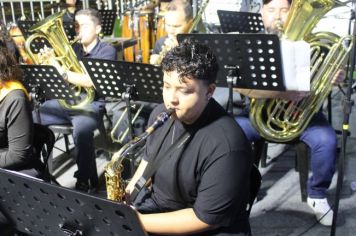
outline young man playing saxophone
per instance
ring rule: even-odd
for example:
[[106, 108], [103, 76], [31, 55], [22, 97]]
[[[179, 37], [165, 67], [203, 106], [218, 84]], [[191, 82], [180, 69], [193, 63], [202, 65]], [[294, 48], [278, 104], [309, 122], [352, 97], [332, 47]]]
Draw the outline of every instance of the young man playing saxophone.
[[[151, 234], [178, 235], [250, 235], [250, 229], [246, 207], [249, 196], [250, 172], [252, 165], [251, 148], [241, 129], [212, 96], [216, 87], [215, 83], [218, 67], [216, 58], [208, 47], [190, 42], [183, 42], [168, 52], [162, 62], [162, 66], [164, 74], [163, 83], [163, 94], [164, 104], [159, 105], [151, 114], [149, 125], [153, 123], [155, 117], [163, 111], [170, 109], [175, 109], [170, 119], [147, 138], [145, 154], [135, 174], [126, 189], [127, 193], [131, 194], [137, 181], [148, 166], [154, 162], [157, 156], [163, 156], [163, 160], [152, 177], [151, 188], [145, 197], [137, 200], [135, 205], [139, 212], [139, 217], [145, 230]], [[188, 141], [181, 145], [181, 149], [174, 149], [169, 155], [165, 155], [168, 149], [179, 141], [181, 136], [190, 133]]]

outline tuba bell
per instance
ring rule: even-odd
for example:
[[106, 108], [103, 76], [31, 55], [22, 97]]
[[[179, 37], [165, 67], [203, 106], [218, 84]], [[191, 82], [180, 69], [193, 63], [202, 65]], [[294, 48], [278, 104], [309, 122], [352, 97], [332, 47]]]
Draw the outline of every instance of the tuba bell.
[[315, 26], [324, 15], [333, 8], [338, 6], [342, 6], [344, 3], [333, 0], [293, 0], [292, 4], [282, 35], [282, 39], [287, 39], [293, 41], [303, 40], [309, 43], [311, 47], [311, 62], [310, 95], [298, 102], [279, 99], [251, 99], [250, 112], [249, 116], [253, 126], [260, 132], [261, 136], [269, 140], [279, 142], [286, 142], [297, 138], [304, 130], [315, 113], [317, 113], [322, 106], [324, 101], [332, 89], [331, 79], [335, 74], [345, 63], [348, 55], [352, 48], [353, 40], [351, 36], [340, 37], [330, 32], [319, 32], [311, 35], [311, 32]]
[[[66, 70], [83, 74], [85, 73], [85, 69], [81, 66], [77, 58], [65, 33], [63, 26], [62, 18], [64, 11], [57, 13], [52, 15], [46, 18], [42, 21], [36, 24], [29, 29], [29, 32], [35, 32], [26, 40], [25, 47], [27, 52], [30, 57], [35, 64], [42, 64], [40, 56], [32, 52], [31, 45], [32, 41], [38, 38], [45, 38], [53, 48], [56, 58], [58, 61]], [[80, 99], [77, 103], [73, 105], [68, 103], [64, 100], [59, 100], [60, 105], [68, 109], [82, 109], [86, 105], [90, 103], [94, 100], [95, 93], [94, 88], [84, 87], [84, 88], [77, 86], [72, 85], [77, 97], [85, 90], [86, 96]]]

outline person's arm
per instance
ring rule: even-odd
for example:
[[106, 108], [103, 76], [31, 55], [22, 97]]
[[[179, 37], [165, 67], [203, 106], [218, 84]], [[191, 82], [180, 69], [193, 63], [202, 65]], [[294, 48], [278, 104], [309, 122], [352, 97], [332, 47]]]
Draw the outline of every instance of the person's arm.
[[205, 231], [214, 227], [207, 224], [200, 220], [196, 215], [192, 207], [184, 209], [166, 213], [144, 214], [137, 213], [145, 231], [151, 233], [166, 234], [170, 235], [181, 234], [191, 234], [203, 231]]
[[[65, 78], [68, 82], [78, 86], [85, 87], [92, 87], [94, 86], [92, 81], [89, 75], [85, 73], [82, 74], [80, 73], [70, 71], [66, 71], [67, 75], [67, 78]], [[64, 73], [64, 69], [62, 74], [61, 72], [62, 76]]]
[[346, 73], [343, 69], [339, 69], [335, 74], [333, 77], [332, 81], [331, 81], [333, 85], [337, 86], [338, 85], [344, 81], [346, 74]]
[[[8, 112], [6, 117], [7, 121], [6, 125], [8, 138], [8, 148], [5, 150], [0, 150], [0, 167], [5, 168], [11, 168], [23, 162], [28, 158], [29, 158], [32, 151], [32, 140], [33, 136], [32, 117], [28, 102], [24, 96], [22, 97], [18, 97], [14, 98], [8, 106], [8, 111], [0, 111], [3, 112]], [[6, 96], [11, 96], [14, 94], [10, 93]]]
[[[309, 95], [309, 92], [305, 91], [279, 91], [261, 90], [251, 89], [237, 88], [233, 90], [236, 91], [245, 96], [252, 98], [277, 98], [281, 99], [288, 100], [298, 101]], [[331, 79], [331, 83], [336, 86], [340, 84], [345, 78], [345, 72], [343, 69], [339, 69]]]
[[[78, 86], [85, 87], [93, 87], [94, 85], [90, 77], [87, 73], [79, 73], [67, 70], [61, 66], [60, 65], [57, 60], [51, 58], [50, 63], [50, 64], [56, 67], [58, 71], [61, 75], [65, 75], [64, 79], [68, 81], [68, 82]], [[96, 57], [96, 58], [100, 59], [109, 60], [115, 60], [117, 55], [116, 53], [116, 49], [113, 47], [108, 45], [104, 47], [103, 47], [100, 52], [100, 56]]]
[[249, 89], [237, 88], [233, 90], [243, 95], [250, 98], [257, 98], [255, 99], [264, 98], [277, 98], [287, 100], [291, 100], [298, 101], [305, 97], [309, 95], [309, 92], [305, 91], [275, 91], [265, 90]]

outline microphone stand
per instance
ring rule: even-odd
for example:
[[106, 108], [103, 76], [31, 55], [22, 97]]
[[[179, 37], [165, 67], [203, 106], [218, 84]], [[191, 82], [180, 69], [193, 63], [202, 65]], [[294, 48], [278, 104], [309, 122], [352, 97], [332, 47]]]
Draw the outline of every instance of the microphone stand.
[[[343, 118], [342, 131], [341, 148], [340, 157], [338, 163], [338, 172], [336, 189], [334, 205], [334, 211], [330, 235], [334, 236], [336, 231], [336, 225], [339, 206], [340, 194], [342, 188], [343, 182], [346, 152], [346, 146], [347, 138], [349, 131], [349, 120], [353, 103], [351, 100], [353, 73], [355, 69], [355, 63], [356, 49], [355, 45], [356, 39], [356, 25], [354, 21], [353, 30], [353, 39], [354, 43], [352, 48], [351, 59], [351, 64], [349, 67], [349, 73], [348, 84], [346, 94], [343, 101], [343, 108], [344, 114]], [[352, 4], [354, 9], [351, 9], [350, 25], [351, 27], [351, 22], [355, 20], [355, 10], [356, 4], [354, 0]]]

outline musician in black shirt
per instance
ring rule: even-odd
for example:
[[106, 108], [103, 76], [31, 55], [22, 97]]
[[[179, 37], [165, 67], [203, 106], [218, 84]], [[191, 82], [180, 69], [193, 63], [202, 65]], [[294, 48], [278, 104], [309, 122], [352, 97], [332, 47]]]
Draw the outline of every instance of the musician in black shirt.
[[172, 121], [168, 121], [147, 139], [145, 156], [126, 190], [130, 194], [135, 184], [151, 161], [157, 156], [165, 152], [186, 132], [190, 133], [190, 139], [184, 143], [184, 148], [180, 151], [175, 151], [163, 161], [152, 178], [151, 191], [142, 199], [136, 201], [140, 219], [144, 228], [147, 232], [155, 234], [223, 235], [248, 235], [250, 230], [246, 208], [248, 199], [249, 179], [252, 162], [250, 146], [241, 129], [217, 102], [212, 98], [216, 85], [217, 59], [207, 47], [189, 42], [184, 42], [167, 53], [162, 62], [164, 74], [164, 85], [163, 90], [164, 104], [160, 105], [152, 112], [149, 124], [152, 124], [153, 118], [162, 111], [172, 107], [175, 111], [171, 116]]

